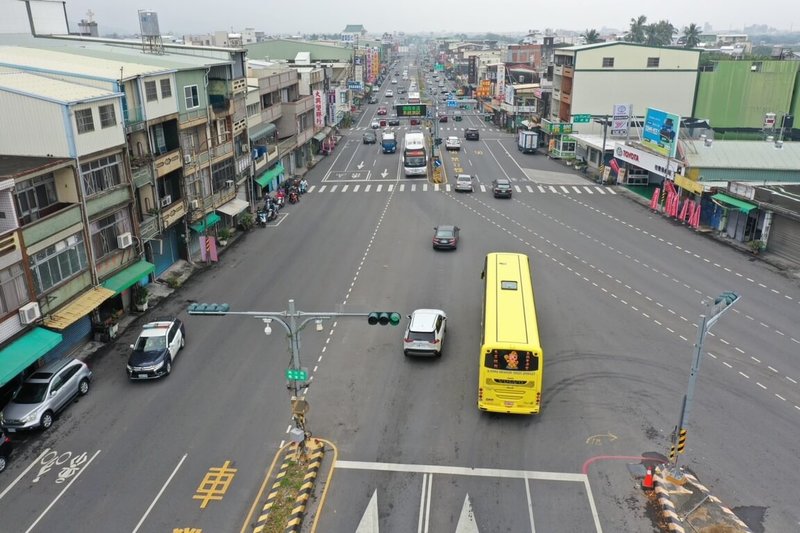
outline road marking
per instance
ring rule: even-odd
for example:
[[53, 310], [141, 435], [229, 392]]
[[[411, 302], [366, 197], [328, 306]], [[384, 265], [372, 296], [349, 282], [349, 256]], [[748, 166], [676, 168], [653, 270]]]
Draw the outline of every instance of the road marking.
[[28, 472], [36, 466], [50, 450], [49, 448], [46, 448], [22, 473], [7, 487], [0, 493], [0, 500], [25, 476], [26, 476]]
[[322, 185], [319, 190], [320, 193], [324, 192], [327, 186], [328, 185]]
[[540, 193], [544, 193], [546, 192], [544, 188], [540, 185], [537, 186], [540, 192]]
[[563, 192], [563, 193], [568, 194], [569, 194], [569, 190], [564, 186], [559, 186]]
[[142, 525], [168, 486], [187, 457], [189, 453], [185, 453], [180, 460], [153, 500], [138, 523], [132, 531], [132, 533], [136, 533]]
[[336, 185], [332, 185], [330, 191], [332, 193], [336, 191], [338, 187], [338, 185], [334, 184]]
[[467, 492], [456, 527], [455, 533], [480, 533], [477, 525], [474, 511], [468, 494]]
[[355, 533], [379, 533], [379, 517], [377, 497], [377, 489], [375, 489], [356, 530]]
[[420, 504], [417, 533], [428, 533], [429, 529], [429, 519], [431, 494], [432, 474], [423, 474], [422, 487], [420, 499]]
[[576, 186], [572, 186], [572, 189], [578, 194], [582, 194], [582, 191]]
[[604, 195], [606, 194], [605, 190], [601, 187], [599, 188], [597, 188], [597, 190], [600, 194]]
[[36, 525], [40, 522], [49, 511], [53, 507], [72, 485], [89, 466], [93, 460], [102, 452], [99, 449], [85, 464], [75, 476], [70, 481], [64, 488], [52, 501], [37, 518], [26, 531], [25, 533], [28, 533], [34, 529]]
[[365, 192], [370, 192], [371, 186], [371, 184], [367, 184], [365, 188]]
[[378, 184], [377, 187], [377, 192], [381, 192], [382, 190], [383, 184]]
[[535, 533], [535, 527], [533, 515], [532, 505], [532, 501], [531, 497], [529, 484], [526, 478], [524, 482], [525, 485], [527, 502], [531, 533]]
[[516, 479], [531, 479], [551, 481], [567, 481], [584, 482], [588, 476], [582, 474], [502, 469], [484, 468], [473, 468], [417, 464], [409, 464], [337, 460], [333, 468], [340, 469], [377, 471], [392, 472], [422, 473], [485, 477], [490, 477]]
[[558, 192], [553, 185], [548, 186], [548, 187], [552, 193], [556, 193], [557, 194]]
[[588, 194], [594, 194], [593, 190], [589, 187], [584, 186], [583, 188], [585, 189]]

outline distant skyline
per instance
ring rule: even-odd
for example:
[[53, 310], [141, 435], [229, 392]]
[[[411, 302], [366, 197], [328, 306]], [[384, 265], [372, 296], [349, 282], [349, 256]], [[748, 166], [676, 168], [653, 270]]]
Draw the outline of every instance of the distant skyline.
[[662, 3], [627, 0], [604, 2], [578, 0], [568, 4], [560, 2], [531, 2], [523, 0], [494, 0], [487, 4], [448, 0], [437, 1], [408, 0], [385, 3], [342, 0], [324, 3], [318, 0], [295, 0], [288, 2], [265, 2], [261, 0], [239, 0], [231, 3], [205, 0], [162, 2], [157, 7], [126, 0], [67, 0], [66, 5], [71, 29], [75, 30], [90, 9], [102, 35], [114, 32], [131, 34], [138, 32], [137, 9], [149, 9], [157, 12], [162, 34], [197, 34], [218, 31], [240, 31], [248, 26], [271, 35], [338, 33], [348, 24], [362, 24], [372, 35], [402, 31], [408, 33], [444, 32], [463, 33], [497, 33], [524, 32], [528, 30], [565, 29], [581, 32], [587, 29], [615, 28], [626, 31], [632, 18], [645, 15], [650, 23], [665, 19], [681, 30], [692, 22], [702, 27], [708, 22], [716, 31], [736, 31], [746, 26], [763, 24], [781, 30], [791, 30], [795, 21], [800, 22], [800, 9], [796, 0], [774, 0], [766, 5], [756, 2], [741, 0], [698, 2], [691, 0], [677, 0]]

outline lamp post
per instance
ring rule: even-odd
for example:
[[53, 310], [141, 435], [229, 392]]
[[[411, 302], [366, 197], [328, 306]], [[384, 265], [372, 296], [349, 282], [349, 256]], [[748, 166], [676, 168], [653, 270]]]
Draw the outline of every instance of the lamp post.
[[689, 381], [686, 394], [683, 398], [681, 412], [678, 424], [674, 433], [672, 447], [670, 453], [670, 458], [673, 462], [672, 469], [672, 474], [675, 479], [681, 479], [682, 475], [678, 465], [678, 458], [684, 451], [687, 432], [685, 428], [688, 423], [693, 401], [695, 386], [702, 359], [703, 342], [706, 334], [722, 315], [732, 307], [741, 297], [735, 292], [728, 291], [723, 293], [715, 299], [712, 307], [709, 302], [705, 305], [709, 310], [709, 317], [705, 314], [700, 315], [700, 322], [698, 329], [692, 365], [690, 371]]

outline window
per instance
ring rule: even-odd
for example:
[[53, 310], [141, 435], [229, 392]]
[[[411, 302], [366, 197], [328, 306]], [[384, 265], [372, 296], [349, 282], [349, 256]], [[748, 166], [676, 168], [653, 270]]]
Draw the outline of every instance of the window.
[[199, 107], [199, 102], [198, 89], [196, 85], [186, 86], [185, 85], [184, 90], [185, 105], [186, 109], [190, 109]]
[[78, 133], [81, 134], [94, 131], [93, 117], [91, 109], [83, 109], [81, 110], [76, 110], [75, 113], [76, 124]]
[[46, 175], [40, 176], [23, 182], [19, 182], [16, 186], [15, 198], [20, 225], [24, 225], [50, 214], [53, 211], [46, 208], [58, 203], [54, 174], [51, 173]]
[[613, 68], [614, 66], [614, 58], [612, 57], [604, 57], [602, 61], [602, 67], [605, 68]]
[[34, 254], [30, 258], [30, 264], [34, 280], [34, 286], [37, 294], [41, 294], [86, 269], [88, 264], [87, 259], [85, 245], [82, 233], [77, 233], [61, 241], [57, 242]]
[[18, 263], [0, 271], [0, 315], [4, 315], [14, 311], [29, 301], [29, 297], [27, 288], [25, 281], [24, 271], [21, 264]]
[[484, 367], [489, 368], [513, 371], [534, 371], [539, 369], [538, 358], [533, 352], [512, 350], [502, 350], [494, 349], [485, 353], [484, 360]]
[[83, 180], [87, 196], [97, 194], [107, 189], [115, 187], [122, 183], [120, 167], [119, 155], [107, 156], [109, 157], [100, 158], [85, 164], [81, 165], [81, 176]]
[[146, 101], [150, 102], [151, 101], [156, 101], [157, 97], [156, 82], [154, 81], [145, 81], [145, 89]]
[[113, 127], [117, 124], [115, 114], [114, 104], [107, 105], [101, 106], [100, 105], [99, 109], [101, 124], [101, 128]]
[[170, 98], [172, 94], [171, 93], [171, 84], [170, 79], [160, 79], [161, 97], [163, 99]]
[[213, 165], [211, 170], [212, 174], [212, 182], [213, 190], [216, 191], [225, 187], [225, 181], [235, 179], [235, 175], [234, 160], [231, 158]]
[[123, 233], [129, 232], [131, 227], [130, 218], [127, 209], [123, 209], [107, 216], [90, 223], [93, 252], [95, 261], [97, 261], [117, 250], [117, 236]]
[[660, 59], [659, 57], [648, 57], [647, 62], [647, 68], [655, 68], [659, 67]]
[[247, 105], [247, 116], [250, 117], [258, 115], [260, 112], [260, 107], [259, 103], [253, 103], [255, 104], [251, 104]]

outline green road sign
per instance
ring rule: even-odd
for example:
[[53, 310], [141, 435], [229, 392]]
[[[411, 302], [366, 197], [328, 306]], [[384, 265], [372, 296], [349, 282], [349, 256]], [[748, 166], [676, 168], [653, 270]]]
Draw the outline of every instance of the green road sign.
[[308, 373], [307, 369], [303, 368], [304, 369], [299, 369], [287, 368], [285, 374], [287, 380], [292, 381], [307, 381], [308, 377]]
[[575, 123], [590, 123], [592, 118], [592, 114], [578, 114], [576, 115], [572, 115], [572, 122]]
[[438, 71], [444, 71], [444, 64], [438, 63], [436, 63], [435, 66], [435, 70]]

